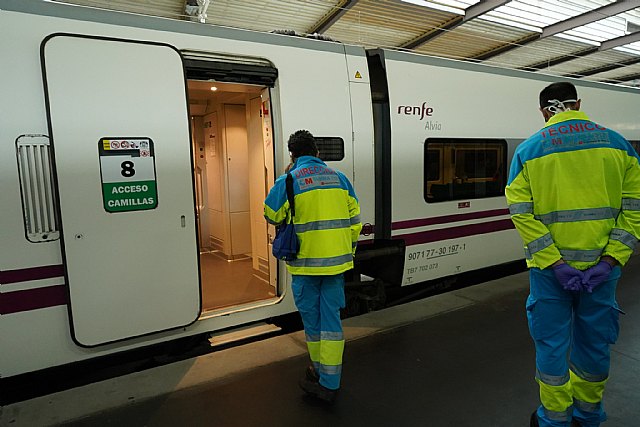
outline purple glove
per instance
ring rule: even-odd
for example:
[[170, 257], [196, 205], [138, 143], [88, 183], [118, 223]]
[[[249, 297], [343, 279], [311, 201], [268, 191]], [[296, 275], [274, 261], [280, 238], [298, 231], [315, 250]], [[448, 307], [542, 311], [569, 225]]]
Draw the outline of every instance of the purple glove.
[[605, 281], [609, 276], [612, 270], [613, 266], [605, 261], [600, 261], [599, 263], [591, 267], [585, 271], [582, 280], [582, 285], [583, 289], [590, 293], [592, 293], [594, 289]]
[[570, 291], [578, 291], [582, 290], [582, 283], [584, 283], [584, 275], [582, 271], [576, 269], [565, 263], [552, 267], [555, 275], [557, 279], [560, 283], [563, 289]]

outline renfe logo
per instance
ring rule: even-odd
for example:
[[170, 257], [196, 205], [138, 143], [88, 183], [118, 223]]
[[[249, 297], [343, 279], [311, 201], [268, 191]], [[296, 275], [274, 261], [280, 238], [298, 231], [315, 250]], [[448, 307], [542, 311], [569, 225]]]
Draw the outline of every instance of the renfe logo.
[[427, 102], [423, 102], [421, 106], [406, 106], [402, 105], [398, 106], [397, 114], [412, 115], [419, 115], [421, 121], [426, 116], [432, 116], [434, 111], [433, 107], [427, 107]]

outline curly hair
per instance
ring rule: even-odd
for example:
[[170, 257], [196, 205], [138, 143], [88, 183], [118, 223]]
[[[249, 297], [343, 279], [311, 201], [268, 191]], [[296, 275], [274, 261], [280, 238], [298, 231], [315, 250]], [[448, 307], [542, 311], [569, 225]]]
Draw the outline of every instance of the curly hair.
[[305, 155], [314, 156], [318, 155], [318, 151], [314, 136], [307, 130], [299, 130], [290, 135], [288, 142], [288, 150], [295, 159]]

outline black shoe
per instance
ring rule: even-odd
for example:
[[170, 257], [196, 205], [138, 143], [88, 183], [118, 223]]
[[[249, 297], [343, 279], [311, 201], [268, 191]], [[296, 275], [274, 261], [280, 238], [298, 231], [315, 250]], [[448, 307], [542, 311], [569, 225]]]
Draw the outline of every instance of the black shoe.
[[332, 390], [327, 388], [316, 382], [304, 379], [299, 382], [299, 385], [307, 394], [332, 405], [336, 397], [338, 390]]
[[319, 376], [313, 366], [314, 365], [309, 365], [306, 370], [305, 373], [305, 378], [310, 381], [315, 382], [319, 382]]
[[539, 427], [539, 424], [537, 414], [537, 410], [533, 412], [530, 419], [530, 427]]
[[582, 427], [582, 425], [579, 421], [574, 418], [573, 417], [570, 427]]

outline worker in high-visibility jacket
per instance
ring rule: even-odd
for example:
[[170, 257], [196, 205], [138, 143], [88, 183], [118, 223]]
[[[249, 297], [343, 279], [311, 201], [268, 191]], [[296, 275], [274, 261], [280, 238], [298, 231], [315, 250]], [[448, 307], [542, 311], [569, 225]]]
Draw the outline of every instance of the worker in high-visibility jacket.
[[[324, 401], [332, 403], [340, 386], [344, 340], [339, 310], [345, 306], [344, 281], [343, 272], [352, 269], [358, 238], [362, 227], [358, 200], [350, 182], [344, 174], [329, 167], [318, 157], [319, 153], [313, 135], [305, 130], [300, 130], [289, 136], [288, 145], [292, 163], [287, 169], [293, 178], [294, 208], [293, 222], [301, 246], [295, 260], [287, 261], [287, 269], [292, 275], [292, 289], [295, 302], [303, 321], [307, 346], [312, 364], [307, 369], [305, 377], [299, 384], [305, 392]], [[276, 225], [289, 221], [291, 212], [286, 192], [286, 174], [279, 177], [264, 202], [264, 215], [269, 223]]]
[[597, 426], [607, 418], [601, 402], [610, 367], [610, 345], [616, 342], [619, 329], [618, 317], [620, 312], [615, 296], [620, 269], [629, 259], [640, 236], [640, 170], [638, 153], [620, 134], [592, 121], [579, 109], [581, 104], [574, 86], [567, 81], [548, 85], [540, 94], [540, 109], [546, 122], [544, 127], [516, 148], [512, 162], [506, 192], [511, 217], [523, 241], [526, 261], [530, 271], [530, 292], [526, 306], [530, 332], [536, 348], [536, 379], [539, 384], [541, 405], [531, 416], [530, 426]]

